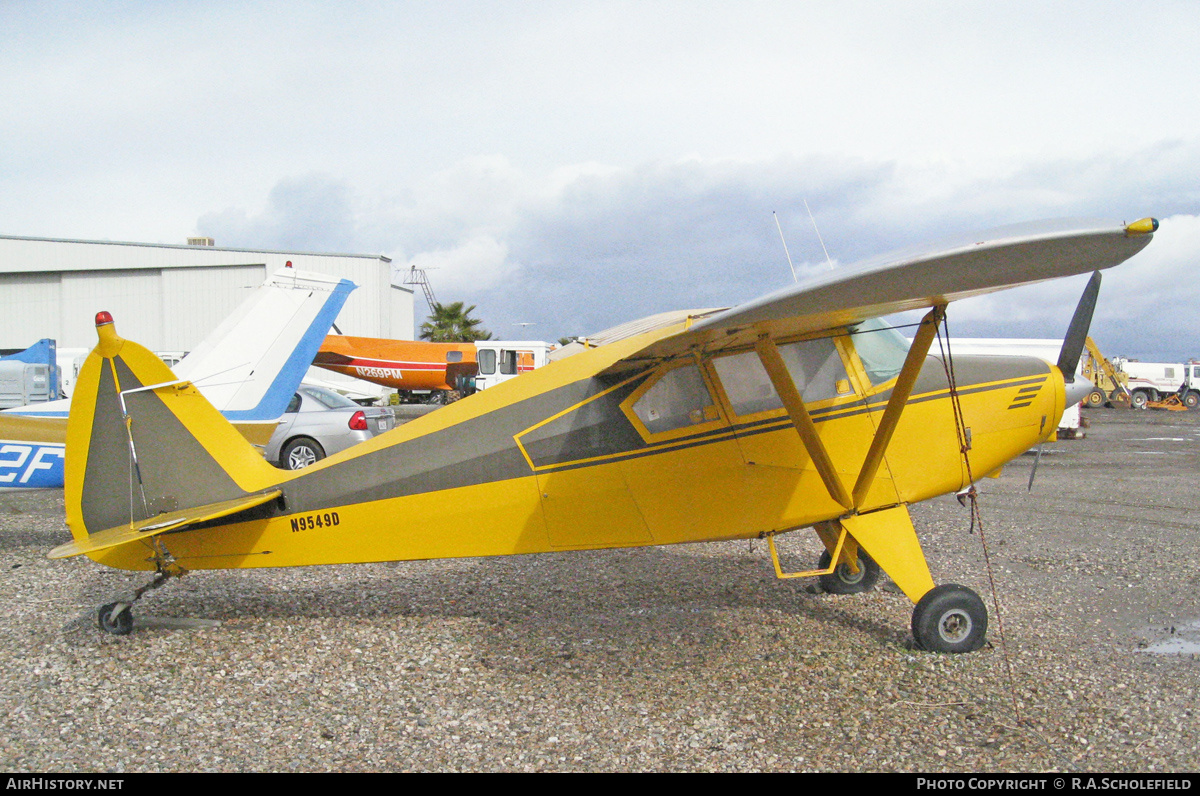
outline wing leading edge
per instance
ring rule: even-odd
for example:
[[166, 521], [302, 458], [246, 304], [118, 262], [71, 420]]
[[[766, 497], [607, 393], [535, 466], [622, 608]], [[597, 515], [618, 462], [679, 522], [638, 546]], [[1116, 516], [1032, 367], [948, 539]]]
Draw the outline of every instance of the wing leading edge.
[[764, 335], [777, 339], [851, 325], [872, 318], [904, 311], [934, 307], [948, 302], [1033, 283], [1110, 268], [1132, 257], [1149, 243], [1159, 223], [1149, 217], [1130, 224], [1098, 221], [1051, 221], [1005, 227], [938, 244], [895, 252], [857, 263], [732, 308], [693, 320], [680, 330], [653, 341], [615, 365], [614, 370], [633, 362], [669, 358], [686, 352], [744, 346]]

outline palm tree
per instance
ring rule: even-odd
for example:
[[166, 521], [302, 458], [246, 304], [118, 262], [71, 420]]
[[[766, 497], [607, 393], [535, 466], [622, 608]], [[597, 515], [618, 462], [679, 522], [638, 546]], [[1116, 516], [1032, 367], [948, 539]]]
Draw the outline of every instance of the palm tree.
[[471, 342], [477, 340], [486, 340], [491, 338], [491, 333], [479, 326], [483, 322], [470, 316], [477, 306], [472, 305], [464, 309], [464, 302], [460, 301], [448, 304], [434, 303], [431, 307], [432, 312], [421, 326], [420, 339], [436, 342]]

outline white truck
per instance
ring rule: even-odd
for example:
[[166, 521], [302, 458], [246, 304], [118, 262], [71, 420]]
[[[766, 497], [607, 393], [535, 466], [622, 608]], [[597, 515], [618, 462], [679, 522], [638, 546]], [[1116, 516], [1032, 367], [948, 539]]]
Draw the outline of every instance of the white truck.
[[543, 366], [547, 363], [549, 352], [556, 347], [544, 341], [504, 341], [483, 340], [475, 342], [478, 373], [473, 378], [472, 390], [481, 390], [524, 373]]
[[1143, 362], [1122, 357], [1118, 357], [1113, 360], [1114, 367], [1127, 375], [1132, 408], [1144, 408], [1151, 402], [1163, 400], [1173, 394], [1178, 394], [1183, 404], [1189, 409], [1200, 407], [1200, 364], [1190, 363], [1159, 363]]

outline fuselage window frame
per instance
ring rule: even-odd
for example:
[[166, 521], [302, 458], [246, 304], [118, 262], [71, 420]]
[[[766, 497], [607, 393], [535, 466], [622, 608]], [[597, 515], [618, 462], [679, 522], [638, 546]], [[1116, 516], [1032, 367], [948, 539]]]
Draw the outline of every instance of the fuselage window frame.
[[[831, 335], [827, 333], [784, 340], [776, 343], [781, 351], [792, 344], [828, 340], [832, 343], [833, 354], [838, 358], [841, 366], [840, 378], [834, 378], [834, 395], [804, 401], [805, 406], [811, 411], [860, 400], [862, 380], [851, 366], [852, 359], [848, 352], [853, 348], [846, 344], [846, 335], [842, 333]], [[705, 360], [724, 412], [736, 423], [743, 424], [785, 416], [786, 411], [781, 402], [776, 407], [740, 414], [728, 394], [716, 363], [722, 358], [749, 354], [757, 362], [757, 353], [752, 348], [718, 353]], [[839, 384], [848, 388], [842, 392], [837, 390]], [[778, 398], [772, 386], [771, 394]], [[766, 377], [765, 368], [762, 375]]]
[[[659, 443], [724, 429], [728, 425], [707, 364], [690, 357], [676, 360], [658, 368], [621, 405], [621, 410], [646, 443]], [[700, 419], [663, 430], [650, 430], [635, 407], [645, 395], [655, 388], [671, 373], [685, 368], [695, 368], [701, 379], [708, 403], [688, 412], [690, 418], [696, 410], [700, 412]]]

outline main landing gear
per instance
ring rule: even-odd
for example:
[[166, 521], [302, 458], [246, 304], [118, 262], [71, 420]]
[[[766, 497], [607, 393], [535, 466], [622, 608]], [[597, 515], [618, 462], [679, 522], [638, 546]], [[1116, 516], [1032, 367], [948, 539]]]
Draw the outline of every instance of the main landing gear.
[[[858, 572], [852, 572], [849, 564], [841, 563], [830, 573], [818, 576], [820, 586], [825, 592], [833, 594], [856, 594], [868, 591], [876, 585], [880, 576], [880, 567], [864, 550], [859, 549], [857, 558]], [[819, 560], [818, 567], [821, 571], [829, 569], [832, 558], [830, 552], [824, 551]]]
[[[961, 653], [976, 651], [984, 644], [988, 623], [988, 612], [981, 598], [972, 589], [956, 584], [945, 584], [932, 588], [917, 601], [911, 620], [912, 633], [917, 646], [930, 652]], [[829, 573], [819, 575], [819, 583], [824, 591], [831, 594], [845, 595], [863, 593], [874, 587], [882, 572], [881, 568], [861, 547], [857, 553], [858, 573], [852, 572], [849, 564], [841, 563]], [[821, 556], [817, 567], [822, 570], [828, 570], [833, 556], [826, 550]]]
[[986, 607], [979, 595], [969, 588], [955, 584], [943, 584], [930, 590], [917, 602], [912, 615], [912, 633], [917, 645], [923, 649], [935, 652], [962, 653], [974, 651], [983, 646], [988, 624], [988, 615]]

